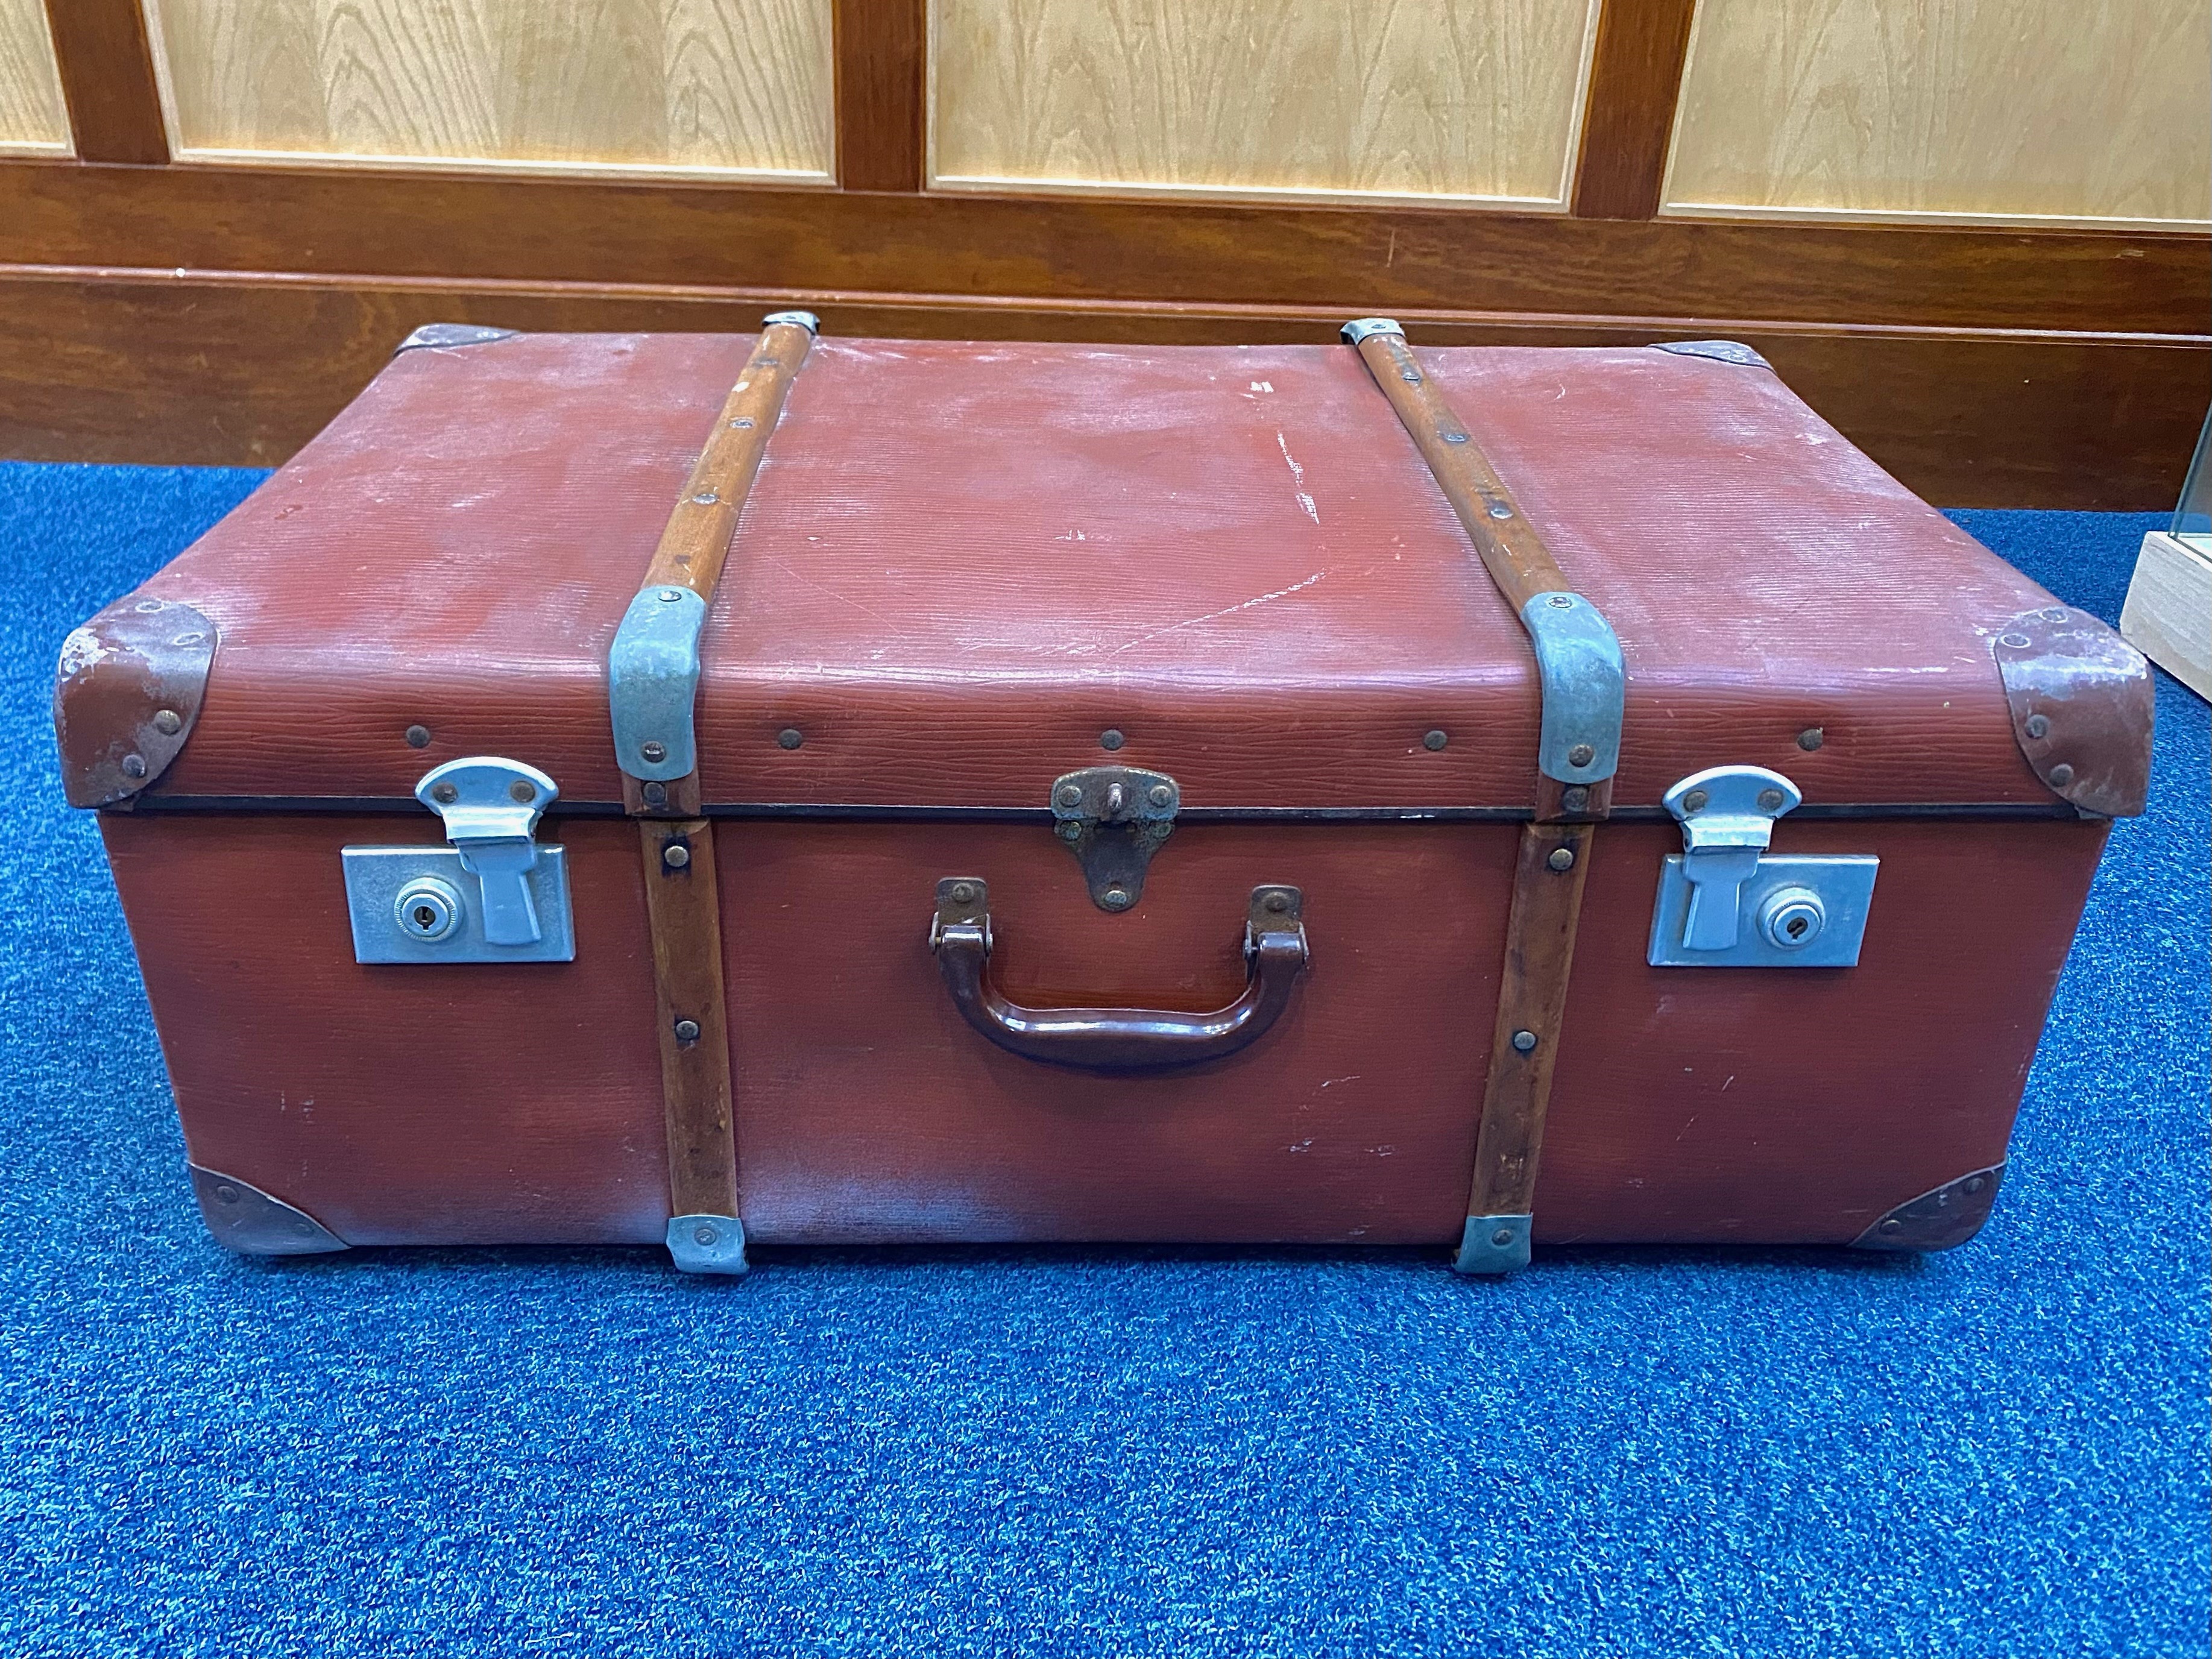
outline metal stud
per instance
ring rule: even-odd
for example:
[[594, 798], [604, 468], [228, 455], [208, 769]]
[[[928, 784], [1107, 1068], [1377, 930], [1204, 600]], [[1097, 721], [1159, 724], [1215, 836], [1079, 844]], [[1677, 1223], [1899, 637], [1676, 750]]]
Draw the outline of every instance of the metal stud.
[[1547, 863], [1549, 868], [1555, 872], [1564, 872], [1572, 868], [1576, 861], [1576, 856], [1571, 848], [1561, 847], [1554, 849], [1547, 855]]
[[1705, 789], [1689, 791], [1683, 798], [1681, 805], [1686, 812], [1693, 814], [1701, 811], [1708, 805], [1710, 797]]
[[2052, 767], [2049, 774], [2049, 781], [2053, 787], [2063, 789], [2074, 781], [2075, 769], [2070, 764], [2061, 763]]
[[1131, 896], [1123, 887], [1115, 886], [1108, 889], [1102, 897], [1101, 902], [1108, 908], [1117, 910], [1127, 908], [1133, 902]]
[[665, 744], [658, 740], [648, 740], [641, 744], [640, 752], [646, 762], [658, 763], [665, 759], [667, 751]]
[[156, 711], [153, 718], [152, 723], [157, 732], [164, 735], [175, 735], [181, 728], [182, 721], [178, 713], [172, 709], [163, 708]]
[[776, 740], [779, 747], [786, 750], [795, 750], [803, 745], [804, 735], [800, 730], [795, 727], [786, 727], [778, 732]]
[[1539, 1038], [1533, 1030], [1523, 1029], [1514, 1032], [1510, 1039], [1512, 1047], [1523, 1055], [1533, 1052], [1538, 1045]]
[[717, 504], [720, 498], [715, 491], [709, 489], [690, 498], [694, 504], [706, 506]]
[[123, 756], [119, 768], [126, 777], [139, 779], [147, 776], [148, 768], [143, 757], [135, 752]]
[[2025, 723], [2025, 729], [2028, 736], [2033, 738], [2040, 739], [2047, 736], [2050, 729], [2050, 720], [2045, 716], [2038, 713], [2028, 717]]
[[1768, 788], [1759, 792], [1756, 799], [1759, 807], [1771, 812], [1781, 807], [1785, 798], [1780, 789]]
[[665, 784], [657, 781], [647, 781], [643, 785], [641, 792], [642, 799], [647, 805], [658, 808], [665, 805], [669, 799]]
[[1568, 757], [1569, 764], [1578, 769], [1590, 765], [1595, 761], [1595, 752], [1593, 745], [1587, 744], [1578, 744], [1571, 748]]
[[1569, 812], [1579, 813], [1587, 808], [1590, 793], [1587, 787], [1577, 785], [1568, 787], [1562, 792], [1561, 799], [1562, 809]]
[[535, 799], [538, 792], [535, 787], [526, 780], [517, 779], [509, 787], [508, 792], [511, 798], [520, 804], [527, 805]]
[[1101, 747], [1109, 751], [1118, 750], [1123, 747], [1126, 741], [1124, 734], [1118, 729], [1109, 728], [1101, 733], [1099, 742]]
[[964, 905], [973, 903], [977, 896], [976, 890], [972, 884], [966, 882], [956, 883], [951, 889], [949, 896], [954, 903]]
[[1816, 726], [1800, 732], [1796, 739], [1796, 744], [1801, 750], [1809, 752], [1817, 750], [1822, 747], [1825, 741], [1824, 729]]
[[1164, 808], [1172, 804], [1175, 799], [1174, 790], [1167, 784], [1159, 784], [1152, 787], [1148, 793], [1148, 797], [1153, 806]]
[[665, 867], [671, 870], [680, 870], [687, 867], [691, 860], [691, 854], [687, 845], [681, 842], [672, 842], [664, 848], [662, 860]]
[[414, 724], [406, 728], [404, 739], [410, 747], [419, 750], [428, 746], [432, 740], [432, 734], [428, 727], [419, 724]]
[[431, 793], [434, 799], [441, 805], [450, 805], [458, 799], [458, 788], [450, 782], [441, 782], [434, 787]]
[[1493, 1231], [1490, 1239], [1493, 1246], [1503, 1248], [1512, 1243], [1515, 1235], [1511, 1229], [1501, 1227]]
[[690, 1044], [698, 1041], [702, 1034], [702, 1028], [697, 1021], [688, 1018], [681, 1018], [673, 1023], [673, 1034], [680, 1044]]
[[1446, 747], [1449, 740], [1448, 733], [1441, 729], [1432, 729], [1424, 736], [1423, 742], [1425, 748], [1431, 751], [1439, 751]]

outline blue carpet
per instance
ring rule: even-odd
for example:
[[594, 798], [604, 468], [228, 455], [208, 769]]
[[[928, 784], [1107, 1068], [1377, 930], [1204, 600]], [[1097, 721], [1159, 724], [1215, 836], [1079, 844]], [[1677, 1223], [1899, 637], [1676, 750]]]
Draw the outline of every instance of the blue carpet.
[[[1437, 1253], [1006, 1250], [781, 1253], [738, 1287], [681, 1279], [646, 1251], [388, 1252], [270, 1267], [222, 1255], [192, 1212], [156, 1044], [92, 823], [60, 803], [46, 727], [47, 676], [64, 629], [154, 568], [254, 485], [258, 474], [0, 465], [0, 552], [12, 605], [4, 624], [0, 1125], [10, 1177], [0, 1193], [0, 1653], [161, 1654], [2179, 1655], [2207, 1651], [2207, 712], [2165, 681], [2151, 816], [2118, 826], [2029, 1090], [2003, 1201], [1978, 1243], [1926, 1261], [1786, 1251], [1556, 1251], [1502, 1287], [1455, 1278]], [[2062, 595], [2112, 617], [2146, 517], [1979, 512], [1960, 521]]]

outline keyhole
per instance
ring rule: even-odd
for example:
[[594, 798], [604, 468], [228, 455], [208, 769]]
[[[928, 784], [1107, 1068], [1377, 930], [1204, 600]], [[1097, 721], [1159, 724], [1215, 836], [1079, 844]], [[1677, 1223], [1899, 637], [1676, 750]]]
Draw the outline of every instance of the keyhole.
[[1806, 918], [1801, 915], [1792, 917], [1786, 925], [1786, 930], [1793, 939], [1802, 939], [1806, 933], [1809, 925]]
[[417, 927], [427, 932], [434, 927], [437, 919], [435, 912], [426, 904], [416, 908], [413, 912], [413, 918]]

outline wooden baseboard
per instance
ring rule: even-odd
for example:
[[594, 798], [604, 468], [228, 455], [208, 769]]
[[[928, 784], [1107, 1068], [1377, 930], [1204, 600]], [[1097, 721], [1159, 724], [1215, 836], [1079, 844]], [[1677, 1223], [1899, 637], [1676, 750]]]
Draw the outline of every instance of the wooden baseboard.
[[[805, 303], [842, 335], [1221, 343], [1334, 340], [1344, 307], [585, 283], [17, 265], [0, 267], [0, 455], [40, 459], [271, 466], [289, 456], [359, 391], [410, 330], [426, 321], [477, 322], [531, 330], [751, 331], [764, 311]], [[1759, 349], [1801, 395], [1916, 492], [1942, 505], [2155, 509], [2172, 501], [2212, 386], [2212, 343], [2199, 336], [1649, 316], [1400, 309], [1417, 339], [1435, 343], [1595, 344], [1704, 337], [1739, 338]]]
[[2142, 652], [2203, 697], [2212, 700], [2212, 554], [2165, 532], [2146, 535], [2121, 617], [2121, 634]]

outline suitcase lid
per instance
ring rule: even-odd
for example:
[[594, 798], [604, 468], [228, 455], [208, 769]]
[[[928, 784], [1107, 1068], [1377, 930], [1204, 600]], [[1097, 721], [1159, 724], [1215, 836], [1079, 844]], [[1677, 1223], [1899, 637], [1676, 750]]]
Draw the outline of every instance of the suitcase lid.
[[[1529, 641], [1357, 353], [1345, 346], [1169, 347], [838, 340], [816, 343], [769, 445], [701, 644], [700, 781], [708, 807], [1044, 809], [1060, 774], [1112, 761], [1171, 775], [1185, 809], [1525, 814], [1534, 798], [1540, 693]], [[552, 775], [568, 810], [621, 802], [605, 684], [608, 647], [750, 337], [517, 334], [424, 330], [329, 428], [162, 573], [70, 637], [56, 706], [72, 799], [216, 803], [312, 799], [404, 804], [431, 765], [470, 753], [510, 756]], [[1889, 478], [1742, 348], [1416, 349], [1572, 582], [1613, 623], [1628, 674], [1615, 811], [1653, 811], [1677, 779], [1723, 763], [1772, 767], [1803, 790], [1803, 811], [2140, 811], [2149, 740], [2148, 666], [2100, 623], [2068, 610]]]

